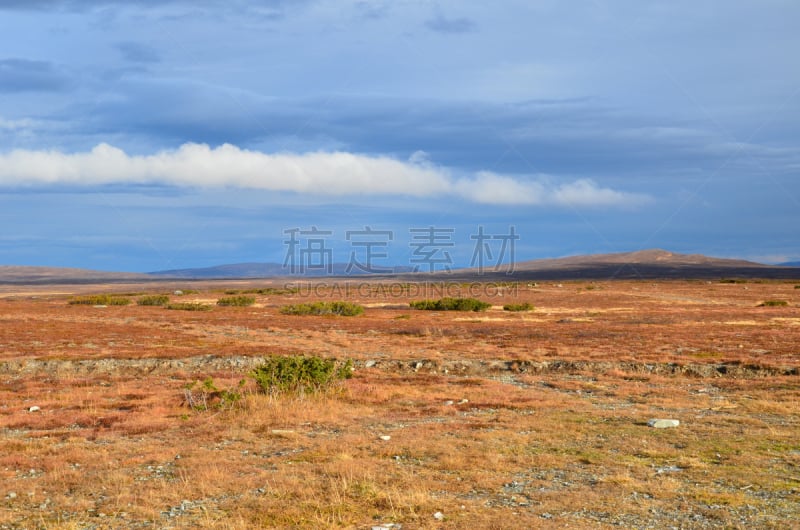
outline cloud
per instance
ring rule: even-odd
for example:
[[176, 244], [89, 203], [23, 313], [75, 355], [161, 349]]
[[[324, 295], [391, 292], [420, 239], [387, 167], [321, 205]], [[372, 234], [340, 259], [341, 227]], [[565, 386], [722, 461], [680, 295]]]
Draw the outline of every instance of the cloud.
[[400, 195], [418, 197], [450, 196], [478, 203], [501, 205], [536, 205], [621, 206], [641, 203], [646, 197], [599, 187], [593, 181], [583, 180], [557, 186], [548, 185], [545, 179], [528, 180], [482, 171], [470, 177], [454, 177], [450, 169], [432, 164], [424, 153], [416, 152], [407, 162], [386, 156], [363, 155], [345, 152], [269, 153], [244, 149], [228, 144], [213, 148], [205, 144], [186, 143], [176, 150], [164, 150], [152, 155], [134, 156], [104, 142], [88, 152], [70, 154], [57, 151], [15, 150], [0, 156], [0, 186], [25, 186], [58, 185], [85, 186], [116, 184], [157, 184], [182, 187], [227, 187], [330, 196], [375, 195]]
[[632, 206], [649, 202], [650, 198], [646, 195], [616, 191], [608, 188], [599, 187], [595, 182], [589, 179], [583, 179], [555, 186], [547, 184], [553, 179], [543, 175], [539, 180], [529, 181], [520, 181], [513, 178], [484, 171], [477, 173], [476, 178], [458, 180], [454, 186], [459, 195], [478, 203], [502, 205], [550, 205], [580, 207], [597, 207]]
[[142, 63], [155, 63], [160, 62], [160, 57], [156, 50], [149, 46], [135, 42], [120, 42], [115, 45], [115, 48], [121, 53], [123, 58], [129, 62]]
[[435, 32], [455, 34], [462, 33], [467, 33], [476, 30], [476, 25], [474, 21], [466, 17], [448, 18], [438, 13], [434, 18], [428, 20], [425, 24], [427, 28]]
[[59, 91], [65, 88], [68, 83], [67, 78], [53, 66], [51, 62], [14, 58], [0, 60], [0, 93], [10, 93], [34, 91]]

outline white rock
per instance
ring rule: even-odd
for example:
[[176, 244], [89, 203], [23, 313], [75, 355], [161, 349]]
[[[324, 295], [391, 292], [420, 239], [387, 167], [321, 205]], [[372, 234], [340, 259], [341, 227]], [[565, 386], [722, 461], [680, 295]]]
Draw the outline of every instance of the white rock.
[[29, 411], [30, 412], [37, 412], [41, 410], [39, 406], [32, 406], [28, 409]]
[[444, 520], [444, 516], [445, 517], [443, 513], [438, 511], [432, 515], [437, 520], [442, 521], [440, 520]]
[[450, 406], [454, 405], [454, 401], [450, 400], [448, 400], [444, 402], [445, 407], [446, 406]]
[[679, 420], [671, 419], [659, 419], [653, 418], [648, 421], [648, 425], [653, 428], [657, 428], [661, 429], [678, 427], [680, 424]]
[[183, 291], [179, 290], [175, 290], [173, 293], [174, 295], [179, 296], [183, 295], [184, 294]]
[[391, 436], [387, 435], [383, 435], [379, 437], [379, 438], [384, 441], [388, 441], [391, 440]]

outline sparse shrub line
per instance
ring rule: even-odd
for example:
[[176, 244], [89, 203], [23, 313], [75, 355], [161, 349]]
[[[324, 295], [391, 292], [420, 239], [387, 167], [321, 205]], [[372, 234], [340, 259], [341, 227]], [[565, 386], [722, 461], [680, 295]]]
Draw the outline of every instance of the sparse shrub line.
[[447, 297], [437, 300], [425, 300], [413, 301], [409, 304], [411, 308], [421, 310], [446, 311], [452, 310], [455, 311], [484, 311], [492, 306], [491, 304], [474, 298], [458, 298]]
[[232, 296], [220, 298], [217, 302], [218, 307], [219, 306], [247, 307], [254, 304], [256, 300], [253, 296], [238, 295], [236, 296]]
[[524, 303], [515, 303], [507, 304], [503, 306], [504, 311], [517, 312], [521, 312], [530, 311], [534, 310], [534, 306], [531, 304], [526, 302]]
[[124, 296], [105, 294], [93, 295], [79, 296], [72, 298], [69, 302], [70, 305], [95, 305], [118, 306], [124, 306], [130, 304], [131, 300]]
[[341, 301], [336, 301], [332, 302], [319, 302], [294, 304], [283, 306], [280, 311], [282, 314], [291, 315], [325, 315], [354, 316], [362, 314], [364, 310], [363, 306], [354, 303]]
[[287, 394], [295, 394], [300, 395], [327, 392], [337, 389], [341, 381], [352, 376], [352, 363], [349, 359], [344, 362], [312, 356], [297, 355], [293, 356], [272, 356], [264, 358], [264, 362], [251, 371], [250, 375], [255, 381], [261, 391], [270, 395]]

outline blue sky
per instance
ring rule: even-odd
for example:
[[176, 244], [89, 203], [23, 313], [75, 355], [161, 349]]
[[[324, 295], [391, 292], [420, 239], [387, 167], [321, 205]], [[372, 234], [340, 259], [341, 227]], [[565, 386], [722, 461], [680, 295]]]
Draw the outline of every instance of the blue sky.
[[484, 2], [344, 0], [186, 1], [0, 0], [0, 264], [65, 266], [112, 270], [146, 271], [241, 262], [283, 262], [287, 251], [284, 230], [316, 228], [333, 232], [325, 241], [337, 261], [346, 261], [353, 250], [345, 232], [369, 227], [394, 233], [381, 264], [408, 265], [414, 254], [410, 229], [432, 227], [450, 230], [452, 266], [469, 265], [479, 227], [498, 237], [516, 229], [516, 260], [652, 248], [774, 262], [800, 259], [800, 34], [796, 30], [800, 7], [796, 1], [516, 1]]

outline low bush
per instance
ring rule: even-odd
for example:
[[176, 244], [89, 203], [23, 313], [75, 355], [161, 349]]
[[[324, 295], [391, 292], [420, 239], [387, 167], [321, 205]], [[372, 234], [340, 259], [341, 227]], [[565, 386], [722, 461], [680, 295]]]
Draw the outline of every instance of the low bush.
[[782, 307], [787, 306], [789, 305], [787, 301], [783, 300], [767, 300], [758, 305], [760, 306], [758, 307]]
[[184, 303], [169, 303], [164, 305], [165, 308], [171, 310], [199, 311], [208, 311], [212, 310], [212, 306], [203, 303], [191, 302], [186, 302]]
[[70, 305], [93, 305], [120, 306], [124, 306], [130, 304], [131, 300], [124, 296], [105, 294], [95, 295], [79, 296], [72, 298], [69, 302]]
[[447, 297], [437, 300], [428, 300], [412, 301], [409, 306], [414, 309], [423, 310], [447, 311], [451, 310], [458, 311], [483, 311], [491, 307], [491, 304], [474, 298], [456, 298]]
[[250, 306], [254, 304], [256, 300], [254, 296], [237, 295], [239, 296], [233, 296], [221, 298], [217, 301], [217, 306], [225, 306], [246, 307]]
[[288, 315], [325, 315], [354, 316], [362, 314], [364, 310], [363, 306], [354, 303], [339, 301], [333, 302], [317, 302], [287, 305], [282, 307], [280, 313]]
[[524, 303], [517, 303], [507, 304], [502, 307], [506, 311], [515, 312], [519, 312], [532, 311], [535, 307], [531, 304], [526, 302]]
[[169, 296], [165, 295], [149, 295], [141, 297], [137, 300], [137, 304], [141, 306], [162, 306], [169, 303]]
[[747, 279], [737, 278], [724, 278], [719, 280], [719, 283], [736, 284], [742, 284], [747, 283]]
[[299, 356], [273, 356], [265, 358], [263, 363], [252, 370], [250, 375], [255, 381], [260, 390], [271, 395], [284, 394], [288, 393], [301, 395], [329, 391], [336, 389], [341, 381], [352, 376], [352, 362], [348, 360], [344, 362], [312, 356]]

